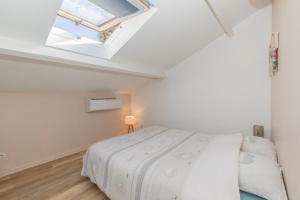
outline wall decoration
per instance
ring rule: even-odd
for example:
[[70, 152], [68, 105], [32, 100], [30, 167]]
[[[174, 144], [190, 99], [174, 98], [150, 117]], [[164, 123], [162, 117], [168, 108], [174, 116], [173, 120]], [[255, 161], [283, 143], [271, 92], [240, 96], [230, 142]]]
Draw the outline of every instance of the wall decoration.
[[271, 42], [269, 52], [270, 71], [270, 75], [273, 76], [275, 76], [279, 69], [278, 63], [279, 53], [279, 32], [274, 32], [273, 34], [272, 32]]

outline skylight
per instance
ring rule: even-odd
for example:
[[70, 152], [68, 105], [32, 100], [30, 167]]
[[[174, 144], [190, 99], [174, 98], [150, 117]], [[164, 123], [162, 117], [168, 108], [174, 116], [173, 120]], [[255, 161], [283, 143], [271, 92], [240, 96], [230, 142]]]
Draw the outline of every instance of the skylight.
[[[79, 53], [89, 54], [93, 50], [89, 49], [87, 52], [85, 49], [89, 48], [87, 45], [96, 45], [101, 48], [101, 52], [105, 52], [107, 47], [111, 45], [113, 41], [122, 31], [123, 25], [132, 20], [136, 17], [140, 16], [149, 11], [154, 7], [145, 0], [64, 0], [58, 13], [54, 24], [48, 38], [47, 45], [74, 51], [77, 52], [81, 49], [77, 45], [84, 45], [82, 49], [84, 51]], [[134, 28], [134, 24], [131, 24], [130, 30], [136, 32], [138, 28]], [[112, 57], [103, 55], [98, 57]], [[97, 54], [93, 53], [93, 57]]]
[[[126, 0], [64, 0], [60, 10], [54, 26], [58, 28], [64, 29], [76, 35], [77, 33], [77, 37], [83, 37], [85, 36], [96, 41], [105, 42], [116, 28], [119, 24], [133, 17], [137, 14], [144, 12], [149, 9], [147, 5], [139, 0], [131, 0], [132, 3]], [[108, 32], [109, 34], [105, 33]]]

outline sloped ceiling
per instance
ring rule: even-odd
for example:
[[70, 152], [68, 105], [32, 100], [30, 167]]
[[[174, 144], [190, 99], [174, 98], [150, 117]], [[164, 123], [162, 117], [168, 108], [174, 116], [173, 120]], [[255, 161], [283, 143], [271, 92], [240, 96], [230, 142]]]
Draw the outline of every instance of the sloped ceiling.
[[0, 35], [6, 37], [27, 41], [44, 45], [52, 26], [56, 16], [57, 11], [60, 7], [62, 0], [21, 0], [0, 0]]
[[[224, 33], [211, 12], [208, 8], [204, 0], [156, 0], [159, 9], [157, 13], [120, 51], [113, 59], [120, 63], [129, 63], [134, 65], [138, 65], [142, 67], [154, 67], [163, 71], [168, 69], [181, 61], [208, 44]], [[239, 23], [259, 9], [269, 4], [270, 0], [209, 0], [216, 11], [229, 26], [233, 27]]]
[[[141, 29], [115, 56], [111, 61], [104, 61], [113, 67], [114, 65], [123, 66], [125, 70], [134, 70], [147, 73], [153, 71], [162, 74], [173, 66], [208, 44], [224, 33], [220, 26], [207, 6], [204, 0], [156, 0], [157, 12]], [[35, 62], [31, 60], [21, 59], [9, 56], [0, 56], [0, 91], [39, 90], [87, 91], [102, 90], [109, 90], [130, 91], [150, 78], [140, 77], [132, 72], [132, 75], [125, 75], [118, 73], [112, 73], [88, 69], [84, 69], [85, 65], [81, 65], [82, 69], [68, 65], [67, 67], [62, 64], [54, 64], [50, 62]], [[2, 0], [0, 3], [0, 37], [6, 37], [12, 39], [31, 43], [42, 47], [45, 43], [54, 20], [62, 0]], [[232, 27], [242, 21], [247, 17], [262, 7], [266, 6], [270, 0], [228, 0], [224, 1], [216, 0], [209, 0], [219, 15], [226, 24]], [[77, 54], [69, 54], [70, 59]]]

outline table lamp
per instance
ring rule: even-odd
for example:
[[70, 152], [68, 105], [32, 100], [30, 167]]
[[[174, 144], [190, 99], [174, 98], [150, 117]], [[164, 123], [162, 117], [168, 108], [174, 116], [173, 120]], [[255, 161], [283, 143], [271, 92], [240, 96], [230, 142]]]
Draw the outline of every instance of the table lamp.
[[137, 122], [137, 120], [136, 116], [130, 115], [126, 116], [125, 117], [125, 124], [128, 125], [128, 133], [133, 132], [134, 132], [134, 126]]

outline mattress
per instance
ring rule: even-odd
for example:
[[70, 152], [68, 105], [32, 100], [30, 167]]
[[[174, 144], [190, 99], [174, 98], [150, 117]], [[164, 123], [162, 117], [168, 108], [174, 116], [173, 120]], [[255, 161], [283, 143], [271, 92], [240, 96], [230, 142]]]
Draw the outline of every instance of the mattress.
[[252, 194], [241, 191], [240, 193], [241, 199], [242, 200], [267, 200], [265, 199]]

